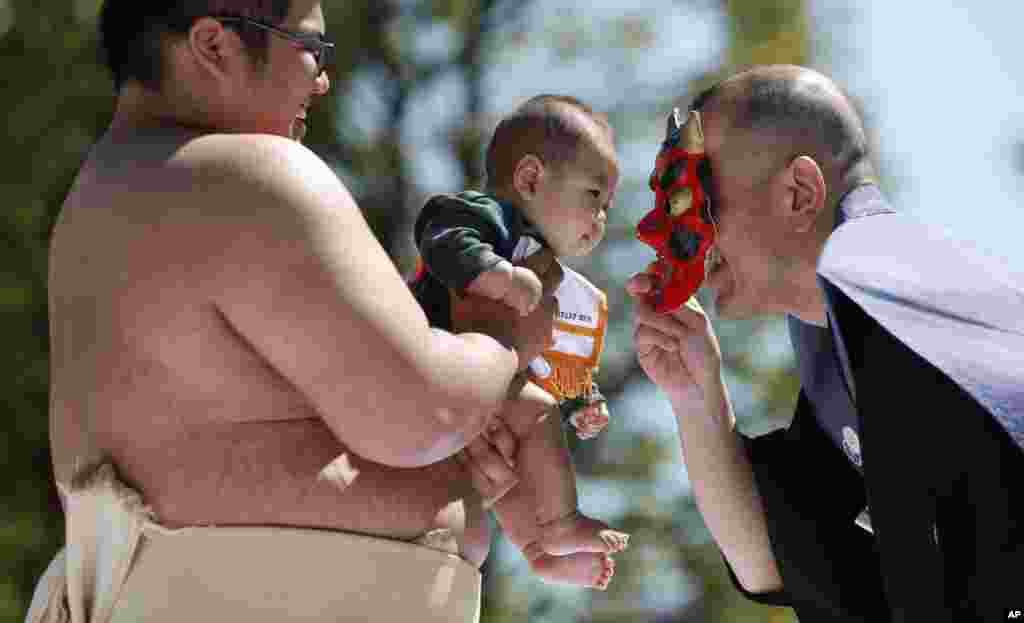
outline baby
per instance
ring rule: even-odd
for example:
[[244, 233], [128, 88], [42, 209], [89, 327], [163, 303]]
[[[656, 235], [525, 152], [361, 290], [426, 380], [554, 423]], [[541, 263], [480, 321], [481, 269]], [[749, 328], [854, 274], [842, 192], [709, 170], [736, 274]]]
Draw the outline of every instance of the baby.
[[[588, 255], [603, 238], [607, 215], [619, 178], [611, 127], [585, 104], [567, 96], [541, 95], [528, 101], [498, 125], [487, 151], [487, 193], [471, 191], [430, 198], [413, 229], [421, 260], [411, 287], [434, 326], [453, 329], [452, 298], [471, 294], [501, 301], [526, 316], [540, 303], [542, 295], [554, 290], [560, 310], [552, 348], [530, 364], [525, 394], [545, 390], [558, 400], [561, 417], [550, 417], [521, 440], [514, 462], [521, 482], [500, 500], [490, 501], [507, 536], [523, 553], [535, 574], [546, 581], [605, 589], [614, 574], [613, 553], [625, 549], [629, 537], [579, 513], [575, 477], [561, 420], [570, 422], [581, 439], [595, 436], [608, 422], [607, 409], [591, 378], [603, 345], [608, 307], [603, 293], [578, 274], [561, 265], [556, 258]], [[493, 427], [503, 427], [499, 413]]]

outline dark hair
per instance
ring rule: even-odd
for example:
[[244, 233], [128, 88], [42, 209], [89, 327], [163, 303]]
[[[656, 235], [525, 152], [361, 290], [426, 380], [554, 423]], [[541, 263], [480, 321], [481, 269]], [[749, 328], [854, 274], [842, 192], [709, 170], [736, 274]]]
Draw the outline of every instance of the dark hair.
[[[184, 36], [197, 18], [208, 16], [244, 16], [263, 21], [271, 25], [278, 25], [286, 19], [291, 7], [291, 0], [104, 0], [99, 21], [101, 48], [105, 63], [112, 74], [115, 86], [119, 90], [127, 81], [136, 81], [153, 90], [159, 90], [165, 74], [163, 46], [168, 36]], [[258, 29], [233, 24], [258, 63], [265, 61], [268, 42], [267, 33]]]
[[584, 131], [567, 113], [567, 108], [574, 108], [583, 112], [605, 129], [610, 131], [610, 126], [604, 116], [594, 112], [588, 105], [576, 98], [564, 95], [542, 94], [532, 98], [500, 121], [492, 136], [486, 152], [485, 164], [488, 186], [493, 188], [506, 185], [510, 180], [516, 165], [523, 156], [531, 153], [537, 156], [548, 166], [557, 168], [575, 160]]

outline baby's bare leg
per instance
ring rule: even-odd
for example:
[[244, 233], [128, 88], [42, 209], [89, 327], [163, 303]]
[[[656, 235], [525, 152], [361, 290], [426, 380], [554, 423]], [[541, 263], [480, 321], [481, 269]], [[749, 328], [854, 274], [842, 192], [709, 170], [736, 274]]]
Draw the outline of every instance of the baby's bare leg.
[[[574, 471], [554, 401], [535, 385], [526, 385], [518, 401], [509, 405], [510, 409], [550, 409], [553, 413], [546, 421], [527, 431], [512, 431], [521, 435], [516, 462], [521, 482], [493, 507], [506, 535], [523, 553], [535, 573], [547, 581], [604, 588], [611, 579], [614, 564], [608, 555], [625, 548], [627, 536], [611, 530], [602, 522], [586, 517], [579, 513]], [[515, 419], [528, 422], [528, 417]]]

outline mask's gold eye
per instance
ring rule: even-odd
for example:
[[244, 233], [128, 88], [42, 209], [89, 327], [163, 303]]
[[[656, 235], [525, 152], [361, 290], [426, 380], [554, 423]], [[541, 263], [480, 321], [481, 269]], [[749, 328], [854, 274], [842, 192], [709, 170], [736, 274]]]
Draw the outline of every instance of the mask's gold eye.
[[687, 187], [683, 187], [673, 193], [669, 200], [670, 213], [674, 218], [682, 215], [692, 206], [693, 194], [691, 189]]
[[686, 151], [692, 154], [703, 154], [705, 149], [704, 144], [704, 137], [701, 117], [699, 111], [691, 111], [683, 130], [684, 141], [683, 146]]

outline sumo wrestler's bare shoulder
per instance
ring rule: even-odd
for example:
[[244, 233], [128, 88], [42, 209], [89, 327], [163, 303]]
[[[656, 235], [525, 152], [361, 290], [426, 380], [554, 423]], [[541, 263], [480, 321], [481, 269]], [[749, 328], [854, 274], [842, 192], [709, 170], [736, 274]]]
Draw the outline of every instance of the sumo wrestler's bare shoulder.
[[[209, 190], [204, 201], [200, 236], [218, 241], [203, 273], [210, 282], [212, 302], [237, 334], [296, 387], [344, 444], [363, 457], [388, 465], [411, 467], [434, 462], [450, 453], [446, 448], [459, 437], [459, 418], [491, 411], [506, 389], [516, 358], [496, 343], [469, 344], [432, 333], [424, 313], [339, 179], [320, 159], [298, 144], [238, 135], [190, 144], [177, 156]], [[450, 370], [457, 382], [439, 378], [438, 370]]]
[[[195, 138], [182, 144], [167, 161], [169, 171], [182, 171], [196, 182], [192, 189], [210, 217], [227, 214], [243, 213], [262, 218], [274, 218], [290, 212], [321, 209], [358, 211], [354, 201], [338, 177], [319, 156], [298, 142], [280, 137], [262, 134], [212, 134]], [[310, 197], [318, 197], [319, 201], [311, 201]]]

